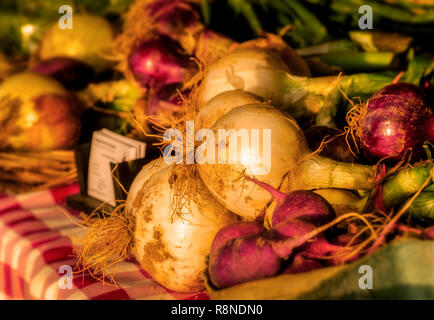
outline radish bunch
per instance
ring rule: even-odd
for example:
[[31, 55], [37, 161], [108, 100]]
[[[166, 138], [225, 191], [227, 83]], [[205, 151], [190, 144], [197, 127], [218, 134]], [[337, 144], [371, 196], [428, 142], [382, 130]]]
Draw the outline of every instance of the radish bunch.
[[[271, 230], [266, 230], [257, 222], [239, 222], [225, 227], [219, 231], [214, 239], [211, 250], [209, 262], [209, 275], [213, 284], [220, 288], [224, 288], [245, 282], [273, 276], [281, 272], [286, 273], [294, 273], [307, 271], [322, 267], [321, 263], [313, 259], [332, 254], [345, 247], [342, 243], [333, 244], [328, 241], [323, 233], [311, 234], [316, 228], [335, 219], [335, 214], [331, 206], [325, 199], [311, 191], [300, 190], [285, 194], [262, 182], [249, 178], [272, 194], [277, 203], [272, 218], [272, 226]], [[285, 268], [285, 260], [293, 257], [292, 263]], [[339, 259], [335, 259], [332, 263], [340, 263]]]

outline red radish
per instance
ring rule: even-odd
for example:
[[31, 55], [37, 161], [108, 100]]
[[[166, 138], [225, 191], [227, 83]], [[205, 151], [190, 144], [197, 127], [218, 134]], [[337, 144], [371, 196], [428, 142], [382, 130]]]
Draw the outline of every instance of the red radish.
[[195, 72], [195, 64], [187, 56], [183, 54], [181, 49], [175, 41], [165, 37], [161, 37], [143, 42], [137, 47], [133, 51], [129, 58], [129, 67], [137, 82], [144, 88], [160, 84], [163, 85], [178, 83], [182, 82]]
[[272, 216], [272, 225], [273, 227], [285, 220], [290, 219], [292, 220], [297, 218], [316, 225], [320, 225], [328, 222], [334, 219], [336, 215], [330, 204], [321, 196], [311, 191], [305, 190], [299, 190], [291, 192], [287, 194], [281, 192], [270, 185], [249, 177], [247, 179], [257, 184], [269, 192], [273, 197], [277, 203]]
[[[346, 256], [355, 248], [351, 246], [345, 247], [345, 245], [341, 245], [333, 244], [327, 241], [326, 237], [319, 237], [316, 241], [309, 243], [306, 249], [302, 253], [303, 257], [314, 259], [319, 259], [323, 258], [327, 256], [337, 256], [332, 259], [325, 259], [326, 264], [331, 265], [336, 265], [340, 264], [344, 262], [348, 262], [356, 260], [359, 256], [358, 254], [348, 257]], [[348, 259], [344, 260], [346, 258]]]
[[287, 258], [293, 253], [294, 249], [305, 243], [311, 236], [307, 234], [300, 237], [282, 240], [269, 238], [269, 234], [265, 233], [264, 234], [241, 237], [229, 240], [215, 252], [210, 255], [209, 266], [209, 275], [212, 283], [219, 288], [223, 288], [244, 282], [260, 279], [276, 275], [281, 269], [282, 260]]
[[254, 222], [239, 222], [227, 226], [221, 229], [216, 235], [213, 241], [211, 249], [211, 254], [212, 254], [221, 248], [224, 244], [230, 240], [237, 238], [248, 236], [261, 234], [261, 233], [265, 232], [265, 228], [258, 223]]
[[287, 219], [277, 224], [273, 224], [273, 229], [277, 233], [277, 237], [284, 238], [297, 237], [305, 234], [315, 229], [316, 227], [314, 224], [307, 222], [302, 219]]
[[378, 159], [387, 157], [392, 160], [399, 160], [400, 158], [407, 149], [412, 148], [415, 153], [424, 141], [433, 141], [434, 123], [432, 109], [425, 103], [423, 92], [417, 86], [407, 83], [396, 83], [385, 87], [372, 96], [363, 112], [358, 130], [361, 143], [366, 154], [373, 159]]
[[57, 57], [44, 60], [30, 70], [53, 78], [62, 84], [67, 89], [78, 90], [83, 89], [93, 80], [94, 72], [92, 68], [86, 63], [67, 57]]
[[[300, 190], [285, 194], [265, 183], [249, 178], [252, 181], [258, 184], [268, 191], [275, 199], [277, 203], [272, 216], [272, 226], [279, 236], [287, 238], [294, 237], [300, 237], [312, 231], [317, 227], [333, 220], [336, 216], [334, 211], [328, 202], [321, 196], [311, 191], [306, 191]], [[317, 258], [335, 254], [344, 249], [345, 245], [330, 244], [323, 233], [317, 235], [314, 241], [307, 243], [303, 248], [303, 253], [306, 257], [313, 258]], [[337, 264], [343, 261], [344, 255], [333, 259], [333, 264]], [[356, 259], [359, 256], [353, 256], [352, 260]], [[340, 239], [341, 243], [344, 240]]]
[[216, 254], [210, 256], [209, 267], [209, 274], [213, 284], [220, 288], [232, 286], [236, 284], [272, 276], [278, 273], [281, 267], [281, 262], [280, 258], [273, 250], [272, 246], [262, 238], [257, 236], [252, 236], [233, 239], [227, 242], [224, 246], [220, 248]]

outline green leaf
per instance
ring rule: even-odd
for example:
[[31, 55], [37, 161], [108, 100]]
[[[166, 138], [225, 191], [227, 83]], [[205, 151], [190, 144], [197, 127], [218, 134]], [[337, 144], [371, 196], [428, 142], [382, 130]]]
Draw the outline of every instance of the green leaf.
[[423, 54], [413, 58], [409, 63], [408, 68], [406, 72], [403, 77], [403, 81], [415, 84], [415, 85], [419, 85], [422, 78], [427, 76], [434, 71], [434, 57], [429, 54]]
[[[404, 239], [389, 244], [368, 256], [348, 265], [324, 268], [305, 273], [282, 275], [257, 281], [249, 282], [221, 290], [216, 290], [209, 286], [208, 289], [211, 299], [225, 299], [229, 300], [236, 299], [434, 299], [434, 241], [428, 241], [409, 239]], [[368, 265], [372, 268], [373, 289], [360, 289], [359, 284], [360, 279], [366, 272], [359, 273], [359, 267]]]

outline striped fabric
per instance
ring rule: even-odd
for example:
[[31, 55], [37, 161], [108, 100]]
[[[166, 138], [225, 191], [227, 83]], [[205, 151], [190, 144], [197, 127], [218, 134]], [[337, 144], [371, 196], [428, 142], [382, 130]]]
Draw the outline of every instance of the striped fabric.
[[[83, 236], [84, 230], [75, 224], [73, 220], [77, 219], [78, 213], [70, 208], [66, 209], [63, 205], [66, 196], [77, 193], [79, 189], [77, 183], [44, 191], [13, 196], [5, 195], [0, 195], [0, 299], [112, 299], [208, 299], [207, 292], [191, 293], [178, 293], [170, 291], [157, 283], [134, 261], [125, 261], [120, 264], [116, 277], [117, 287], [101, 283], [93, 278], [87, 273], [72, 273], [72, 288], [64, 285], [65, 269], [69, 266], [74, 270], [77, 260], [74, 254], [74, 249], [78, 238]], [[69, 214], [69, 218], [66, 214], [65, 209]]]

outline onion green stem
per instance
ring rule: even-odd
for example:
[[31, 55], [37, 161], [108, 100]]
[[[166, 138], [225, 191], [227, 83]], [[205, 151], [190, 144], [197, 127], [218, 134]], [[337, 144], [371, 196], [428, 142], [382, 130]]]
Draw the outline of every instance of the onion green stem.
[[386, 69], [392, 66], [395, 60], [395, 54], [392, 52], [346, 52], [342, 53], [335, 53], [323, 55], [318, 57], [320, 61], [329, 65], [338, 67], [345, 71], [373, 71]]
[[301, 185], [304, 185], [309, 188], [326, 188], [357, 189], [369, 189], [373, 187], [375, 180], [375, 168], [371, 166], [335, 161], [331, 159], [319, 156], [310, 158], [300, 164], [302, 167], [301, 174], [297, 179]]
[[383, 201], [386, 207], [390, 208], [395, 206], [399, 204], [419, 190], [422, 185], [427, 178], [431, 175], [431, 171], [432, 163], [428, 163], [427, 165], [423, 165], [411, 168], [407, 168], [399, 171], [397, 174], [386, 181], [383, 186]]

